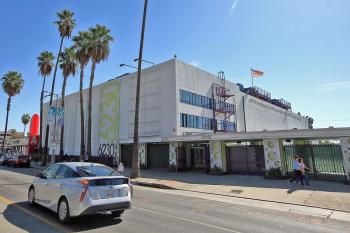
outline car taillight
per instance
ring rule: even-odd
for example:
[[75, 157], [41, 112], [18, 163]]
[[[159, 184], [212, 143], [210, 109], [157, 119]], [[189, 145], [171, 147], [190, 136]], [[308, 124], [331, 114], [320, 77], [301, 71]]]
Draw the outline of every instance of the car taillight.
[[83, 201], [88, 190], [89, 182], [88, 180], [82, 179], [84, 180], [80, 180], [79, 182], [82, 186], [83, 187], [83, 191], [81, 193], [80, 198], [80, 202], [81, 202]]

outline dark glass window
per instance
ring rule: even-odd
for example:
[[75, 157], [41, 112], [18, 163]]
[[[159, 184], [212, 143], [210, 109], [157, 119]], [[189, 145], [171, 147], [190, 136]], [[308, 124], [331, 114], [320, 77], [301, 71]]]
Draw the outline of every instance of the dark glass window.
[[203, 129], [203, 117], [199, 117], [198, 120], [198, 125], [200, 129]]
[[58, 171], [61, 165], [57, 164], [53, 165], [49, 167], [44, 171], [42, 173], [43, 176], [48, 179], [55, 179], [57, 171]]
[[189, 92], [185, 92], [185, 103], [189, 103], [190, 101], [190, 93]]
[[187, 127], [187, 114], [180, 114], [181, 118], [180, 121], [181, 119], [181, 127]]
[[96, 165], [92, 166], [88, 165], [89, 166], [78, 166], [76, 167], [78, 174], [82, 177], [86, 177], [103, 176], [118, 176], [120, 175], [118, 172], [111, 168], [103, 165]]
[[56, 174], [56, 179], [73, 178], [80, 177], [77, 173], [70, 168], [64, 165], [62, 165], [59, 169]]
[[213, 108], [212, 99], [208, 97], [200, 95], [182, 90], [180, 90], [180, 102], [189, 104], [205, 108], [211, 109]]
[[213, 120], [209, 118], [198, 116], [197, 116], [186, 114], [181, 113], [180, 116], [180, 123], [181, 127], [196, 128], [200, 129], [213, 130]]

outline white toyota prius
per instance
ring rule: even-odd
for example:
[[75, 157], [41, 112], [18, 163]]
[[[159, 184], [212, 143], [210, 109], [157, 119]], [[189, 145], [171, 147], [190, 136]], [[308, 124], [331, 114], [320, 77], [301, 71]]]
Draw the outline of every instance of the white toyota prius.
[[118, 172], [111, 168], [102, 164], [83, 162], [69, 162], [65, 163], [58, 163], [49, 167], [41, 173], [37, 173], [35, 178], [29, 188], [28, 197], [29, 205], [38, 204], [48, 208], [56, 212], [60, 221], [64, 223], [68, 222], [71, 217], [100, 213], [110, 212], [115, 217], [120, 217], [124, 210], [131, 208], [132, 194], [132, 187], [128, 178], [121, 176]]

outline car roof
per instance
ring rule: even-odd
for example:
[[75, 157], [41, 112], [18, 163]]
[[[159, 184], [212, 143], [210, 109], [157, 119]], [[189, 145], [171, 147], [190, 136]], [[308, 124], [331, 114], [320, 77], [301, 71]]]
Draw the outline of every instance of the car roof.
[[74, 170], [76, 170], [76, 167], [81, 166], [107, 166], [102, 164], [90, 162], [62, 162], [60, 163], [56, 163], [58, 164], [65, 165], [70, 168]]

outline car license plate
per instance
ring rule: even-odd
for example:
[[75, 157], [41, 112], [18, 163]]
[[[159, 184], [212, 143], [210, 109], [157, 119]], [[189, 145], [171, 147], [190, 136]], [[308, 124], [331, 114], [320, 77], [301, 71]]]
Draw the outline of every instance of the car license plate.
[[100, 193], [100, 197], [101, 199], [105, 199], [114, 198], [119, 196], [119, 190], [105, 190]]

